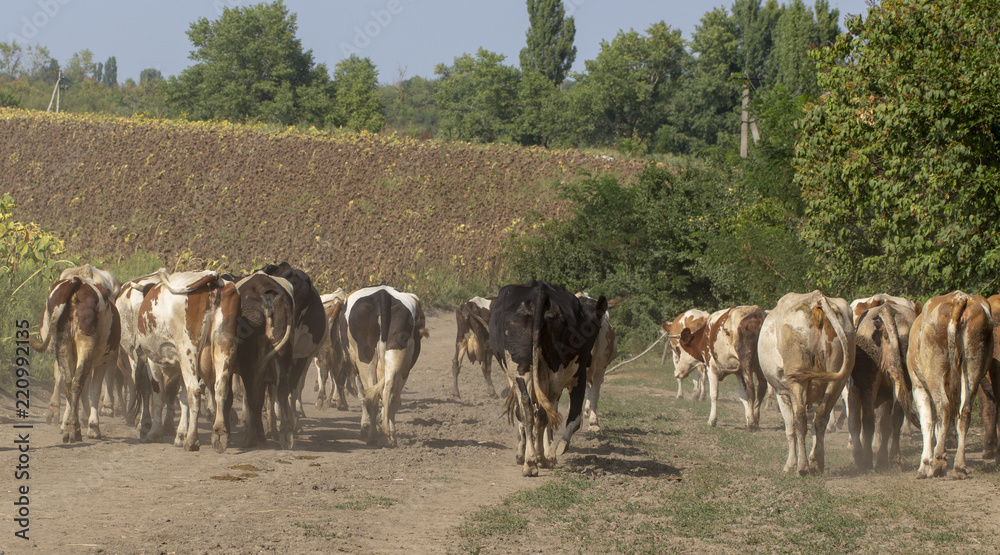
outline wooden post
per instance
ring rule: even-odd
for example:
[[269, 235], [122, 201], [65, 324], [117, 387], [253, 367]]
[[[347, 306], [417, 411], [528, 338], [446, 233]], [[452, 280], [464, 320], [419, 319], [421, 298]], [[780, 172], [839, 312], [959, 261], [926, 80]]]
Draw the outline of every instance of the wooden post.
[[746, 85], [743, 90], [742, 95], [741, 131], [740, 144], [740, 156], [744, 158], [748, 157], [748, 138], [749, 116], [748, 112], [749, 98], [749, 85]]
[[[62, 76], [62, 71], [60, 70], [57, 78], [57, 82], [55, 85], [50, 102], [47, 109], [47, 113], [51, 111], [53, 102], [57, 99], [61, 82]], [[58, 112], [58, 101], [57, 103], [57, 114]]]
[[740, 145], [740, 156], [744, 158], [748, 157], [748, 133], [752, 135], [753, 140], [755, 145], [759, 142], [760, 137], [756, 122], [756, 118], [751, 118], [748, 113], [750, 85], [750, 80], [755, 78], [744, 77], [745, 83], [742, 94], [741, 132]]

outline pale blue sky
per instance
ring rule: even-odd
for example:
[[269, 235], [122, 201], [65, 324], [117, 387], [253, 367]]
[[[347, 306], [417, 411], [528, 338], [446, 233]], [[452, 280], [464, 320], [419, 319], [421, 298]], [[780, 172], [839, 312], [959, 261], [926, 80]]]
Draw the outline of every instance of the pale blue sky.
[[[433, 77], [434, 67], [441, 62], [450, 65], [456, 57], [483, 48], [506, 55], [508, 63], [516, 66], [529, 24], [524, 0], [380, 0], [346, 1], [284, 0], [290, 11], [298, 15], [298, 35], [305, 49], [311, 49], [317, 63], [326, 63], [331, 74], [337, 62], [353, 52], [371, 59], [377, 66], [381, 82], [392, 82], [403, 68], [406, 76]], [[142, 68], [158, 68], [166, 76], [179, 74], [188, 65], [191, 46], [186, 33], [191, 23], [200, 17], [216, 19], [224, 7], [247, 6], [258, 2], [251, 0], [4, 0], [0, 9], [0, 41], [44, 45], [64, 65], [75, 52], [89, 47], [96, 61], [103, 61], [113, 54], [117, 59], [119, 80], [137, 79]], [[660, 20], [681, 31], [688, 40], [704, 13], [718, 6], [731, 7], [732, 1], [659, 0], [563, 0], [568, 13], [575, 17], [577, 57], [572, 70], [583, 71], [583, 61], [597, 57], [601, 40], [611, 40], [619, 30], [635, 29], [641, 32]], [[830, 6], [839, 10], [842, 28], [844, 14], [866, 14], [866, 0], [830, 0]]]

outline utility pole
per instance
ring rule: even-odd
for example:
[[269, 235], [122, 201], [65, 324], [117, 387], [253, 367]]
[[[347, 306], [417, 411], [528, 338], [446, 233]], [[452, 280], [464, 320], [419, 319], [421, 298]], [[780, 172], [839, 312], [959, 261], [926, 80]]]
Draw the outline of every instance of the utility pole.
[[56, 113], [59, 113], [59, 102], [60, 96], [61, 82], [64, 75], [61, 69], [58, 74], [57, 81], [55, 85], [51, 99], [46, 112], [50, 112], [52, 108], [53, 100], [56, 104]]
[[759, 131], [756, 122], [756, 118], [750, 118], [748, 109], [750, 89], [751, 85], [759, 85], [761, 78], [760, 76], [752, 77], [745, 75], [740, 78], [744, 81], [744, 87], [742, 93], [741, 135], [740, 146], [740, 156], [744, 158], [748, 157], [748, 132], [753, 136], [754, 145], [758, 143], [760, 139]]

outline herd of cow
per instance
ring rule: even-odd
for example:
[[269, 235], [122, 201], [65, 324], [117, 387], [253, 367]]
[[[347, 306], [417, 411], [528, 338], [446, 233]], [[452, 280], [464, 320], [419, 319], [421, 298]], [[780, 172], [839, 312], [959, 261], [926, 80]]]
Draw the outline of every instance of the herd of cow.
[[[89, 436], [99, 439], [99, 400], [127, 394], [128, 419], [145, 441], [157, 441], [167, 428], [163, 419], [174, 394], [182, 407], [174, 445], [199, 450], [197, 423], [203, 404], [213, 413], [212, 446], [220, 454], [228, 447], [234, 396], [243, 389], [244, 447], [274, 437], [284, 449], [293, 448], [305, 377], [310, 364], [317, 367], [320, 408], [327, 402], [326, 383], [333, 380], [329, 401], [346, 410], [345, 391], [355, 389], [362, 401], [361, 434], [370, 445], [396, 446], [395, 418], [405, 383], [427, 333], [420, 299], [386, 286], [320, 295], [306, 273], [283, 262], [242, 277], [212, 271], [168, 273], [164, 269], [119, 285], [111, 274], [88, 265], [65, 270], [50, 290], [35, 350], [45, 350], [51, 342], [56, 362], [50, 421], [58, 416], [60, 383], [68, 401], [62, 422], [63, 442], [81, 441], [80, 404], [89, 416]], [[954, 476], [966, 477], [965, 444], [973, 398], [978, 389], [983, 400], [987, 458], [997, 456], [997, 402], [1000, 392], [1000, 294], [987, 299], [958, 291], [919, 303], [884, 294], [848, 302], [817, 292], [785, 295], [771, 311], [754, 305], [733, 307], [710, 314], [693, 309], [662, 325], [672, 351], [679, 398], [683, 379], [695, 372], [701, 399], [707, 382], [711, 407], [708, 425], [716, 425], [719, 381], [731, 374], [738, 378], [748, 431], [757, 430], [763, 398], [772, 391], [784, 420], [789, 449], [785, 472], [823, 472], [824, 438], [834, 405], [844, 398], [855, 463], [862, 470], [900, 463], [899, 435], [905, 418], [922, 429], [923, 445], [918, 477], [942, 476], [947, 471], [946, 444], [952, 423], [958, 421]], [[598, 429], [597, 405], [606, 366], [617, 355], [615, 335], [607, 313], [609, 302], [542, 281], [503, 286], [495, 298], [472, 298], [456, 309], [457, 333], [453, 368], [453, 396], [459, 396], [458, 377], [463, 358], [482, 364], [488, 395], [498, 397], [491, 379], [491, 362], [495, 358], [508, 379], [506, 412], [518, 429], [517, 461], [526, 477], [554, 464], [588, 414], [591, 429]], [[562, 421], [558, 411], [560, 396], [568, 388], [570, 404], [562, 437], [554, 442], [553, 434]], [[877, 415], [882, 438], [875, 457], [872, 446]], [[812, 453], [805, 452], [810, 417], [814, 439]]]
[[[422, 337], [428, 337], [420, 299], [387, 286], [367, 287], [348, 294], [341, 290], [321, 296], [306, 273], [285, 263], [268, 265], [247, 277], [209, 271], [168, 273], [163, 269], [120, 285], [109, 272], [87, 265], [65, 270], [49, 292], [39, 332], [41, 341], [29, 340], [33, 348], [42, 352], [51, 346], [56, 361], [49, 422], [58, 418], [61, 390], [68, 400], [61, 420], [64, 443], [82, 441], [79, 409], [88, 417], [89, 437], [100, 438], [100, 399], [128, 406], [127, 421], [139, 428], [140, 440], [157, 441], [165, 432], [174, 394], [181, 406], [174, 444], [188, 450], [199, 450], [198, 420], [204, 406], [214, 414], [211, 439], [214, 450], [221, 453], [229, 446], [232, 406], [240, 388], [245, 392], [242, 419], [246, 427], [245, 448], [271, 437], [287, 450], [294, 445], [305, 377], [311, 364], [317, 367], [320, 407], [326, 403], [326, 383], [332, 379], [330, 400], [346, 410], [345, 391], [354, 388], [362, 399], [361, 434], [370, 445], [396, 446], [395, 416], [408, 375], [419, 355]], [[594, 299], [545, 282], [503, 286], [495, 299], [474, 298], [457, 310], [458, 333], [453, 371], [457, 396], [457, 380], [462, 358], [484, 363], [489, 392], [496, 396], [489, 374], [489, 360], [495, 356], [508, 378], [507, 412], [512, 422], [517, 419], [519, 434], [517, 459], [525, 475], [534, 476], [563, 452], [582, 421], [585, 395], [592, 426], [597, 426], [596, 404], [605, 366], [617, 354], [605, 298]], [[558, 402], [563, 390], [569, 388], [571, 401], [565, 434], [555, 445], [551, 435], [559, 423]]]
[[[947, 472], [946, 443], [953, 423], [958, 436], [953, 475], [957, 478], [967, 477], [965, 447], [973, 400], [978, 390], [983, 406], [985, 437], [984, 459], [997, 457], [997, 401], [1000, 397], [1000, 294], [987, 298], [957, 291], [930, 299], [922, 305], [903, 298], [882, 294], [848, 303], [844, 299], [827, 297], [818, 291], [807, 294], [790, 293], [781, 298], [775, 308], [767, 312], [756, 306], [734, 307], [711, 314], [691, 309], [662, 327], [670, 337], [679, 397], [682, 393], [681, 380], [697, 371], [697, 396], [704, 398], [704, 382], [707, 377], [711, 405], [709, 425], [716, 425], [718, 382], [731, 373], [737, 376], [749, 431], [757, 428], [761, 402], [769, 389], [775, 394], [784, 421], [788, 445], [786, 472], [822, 472], [824, 465], [824, 437], [832, 410], [841, 398], [845, 400], [854, 459], [859, 470], [872, 469], [873, 461], [880, 467], [900, 464], [899, 433], [905, 418], [921, 429], [923, 446], [917, 478], [942, 476]], [[875, 458], [872, 447], [877, 415], [882, 440]], [[806, 440], [811, 416], [814, 439], [812, 452], [806, 455]]]

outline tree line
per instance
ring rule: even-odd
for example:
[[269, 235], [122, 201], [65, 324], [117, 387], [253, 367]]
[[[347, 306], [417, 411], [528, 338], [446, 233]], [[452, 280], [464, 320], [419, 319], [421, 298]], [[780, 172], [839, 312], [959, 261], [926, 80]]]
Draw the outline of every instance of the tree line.
[[828, 0], [820, 0], [810, 9], [800, 0], [780, 5], [774, 0], [735, 0], [732, 6], [707, 12], [689, 41], [663, 21], [651, 24], [644, 32], [624, 30], [602, 44], [599, 55], [575, 70], [575, 23], [558, 0], [528, 0], [529, 26], [519, 65], [483, 48], [437, 65], [434, 78], [392, 76], [392, 83], [379, 84], [379, 72], [370, 59], [353, 55], [336, 63], [332, 74], [297, 38], [297, 17], [281, 1], [226, 9], [218, 19], [199, 18], [188, 28], [192, 65], [176, 76], [164, 77], [155, 69], [144, 70], [138, 83], [129, 78], [119, 87], [114, 56], [99, 64], [88, 49], [77, 53], [62, 67], [42, 45], [0, 44], [0, 82], [7, 93], [5, 104], [41, 109], [46, 106], [60, 68], [67, 81], [66, 110], [147, 113], [158, 116], [257, 122], [379, 132], [385, 129], [453, 140], [561, 147], [612, 146], [635, 152], [691, 153], [739, 130], [737, 106], [742, 85], [733, 75], [750, 75], [767, 87], [781, 85], [794, 94], [816, 94], [816, 85], [807, 50], [830, 43], [837, 34], [838, 10], [830, 10]]

